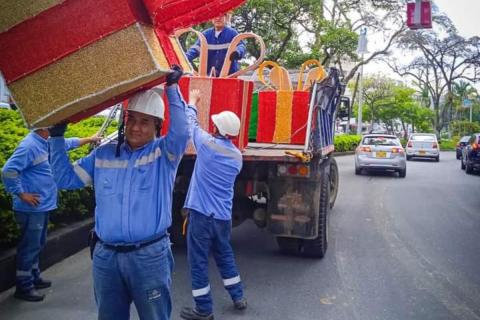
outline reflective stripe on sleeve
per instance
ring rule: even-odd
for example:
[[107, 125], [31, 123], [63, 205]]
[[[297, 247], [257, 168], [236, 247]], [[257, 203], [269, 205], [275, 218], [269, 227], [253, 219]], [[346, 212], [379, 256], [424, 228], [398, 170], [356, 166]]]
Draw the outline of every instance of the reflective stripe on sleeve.
[[241, 281], [240, 276], [238, 276], [231, 278], [227, 279], [223, 279], [223, 283], [225, 287], [228, 286], [234, 285], [240, 283]]
[[19, 173], [17, 171], [11, 170], [12, 171], [8, 170], [10, 171], [6, 171], [1, 175], [5, 178], [10, 179], [14, 179], [18, 177], [19, 175]]
[[80, 179], [84, 184], [85, 186], [93, 184], [92, 183], [92, 179], [88, 172], [83, 169], [79, 164], [75, 162], [73, 165], [73, 169], [75, 173]]
[[208, 50], [224, 50], [228, 49], [228, 48], [230, 45], [230, 43], [226, 43], [224, 44], [209, 44], [208, 46]]
[[210, 285], [209, 285], [205, 287], [200, 289], [192, 290], [192, 293], [193, 297], [197, 297], [205, 295], [209, 293], [210, 291]]
[[195, 45], [191, 46], [191, 49], [195, 49], [199, 51], [200, 51], [200, 46], [198, 45]]

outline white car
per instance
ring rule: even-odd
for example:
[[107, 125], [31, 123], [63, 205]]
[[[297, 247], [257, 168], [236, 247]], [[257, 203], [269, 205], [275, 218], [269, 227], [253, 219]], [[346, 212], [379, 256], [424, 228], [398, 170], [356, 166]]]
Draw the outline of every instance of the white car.
[[400, 140], [395, 135], [373, 134], [368, 134], [363, 136], [361, 141], [355, 152], [355, 174], [360, 175], [363, 169], [368, 170], [397, 171], [400, 177], [404, 178], [406, 175], [406, 164], [405, 151], [401, 144]]
[[433, 159], [438, 162], [440, 159], [440, 148], [435, 134], [423, 133], [416, 133], [411, 135], [408, 141], [406, 148], [406, 153], [407, 161], [414, 157], [421, 158], [428, 158]]

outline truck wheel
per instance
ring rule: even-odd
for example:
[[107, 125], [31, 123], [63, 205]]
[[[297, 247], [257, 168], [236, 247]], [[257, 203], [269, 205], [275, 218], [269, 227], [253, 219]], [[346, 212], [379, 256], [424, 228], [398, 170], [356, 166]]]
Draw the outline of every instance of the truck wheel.
[[320, 198], [320, 208], [318, 226], [318, 234], [317, 238], [309, 240], [303, 240], [302, 251], [303, 255], [307, 257], [319, 258], [323, 258], [327, 250], [328, 244], [328, 230], [330, 207], [328, 199], [329, 199], [330, 183], [329, 172], [328, 175], [324, 176], [321, 183]]
[[465, 164], [465, 170], [467, 174], [473, 174], [473, 166], [469, 164], [468, 160]]
[[330, 167], [330, 196], [329, 201], [330, 209], [332, 209], [335, 203], [338, 194], [339, 184], [339, 175], [338, 166], [336, 161], [335, 158], [331, 158]]
[[185, 200], [185, 194], [174, 193], [173, 199], [172, 210], [172, 224], [169, 230], [171, 242], [176, 245], [182, 246], [186, 245], [186, 236], [183, 235], [183, 225], [184, 219], [182, 215], [182, 210]]
[[285, 254], [291, 255], [295, 255], [299, 254], [301, 246], [301, 239], [293, 238], [281, 237], [277, 237], [276, 240], [281, 252]]

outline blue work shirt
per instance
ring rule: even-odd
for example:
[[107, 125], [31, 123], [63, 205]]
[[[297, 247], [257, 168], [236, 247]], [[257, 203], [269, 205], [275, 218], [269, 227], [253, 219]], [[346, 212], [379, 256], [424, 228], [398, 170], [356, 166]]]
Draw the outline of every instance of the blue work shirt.
[[102, 241], [111, 244], [129, 244], [140, 243], [164, 235], [171, 224], [172, 194], [177, 169], [189, 139], [189, 133], [187, 116], [188, 108], [176, 86], [166, 87], [167, 96], [169, 103], [170, 123], [168, 132], [166, 136], [153, 140], [141, 147], [133, 150], [125, 143], [121, 145], [119, 158], [115, 156], [116, 143], [112, 143], [99, 147], [87, 156], [79, 160], [72, 165], [64, 151], [64, 141], [62, 137], [52, 138], [51, 149], [51, 161], [56, 181], [67, 189], [75, 189], [90, 185], [94, 186], [96, 202], [95, 213], [95, 230]]
[[[49, 161], [49, 143], [50, 139], [45, 139], [36, 133], [32, 131], [22, 140], [4, 166], [2, 170], [2, 178], [7, 192], [11, 193], [13, 198], [13, 210], [17, 211], [32, 212], [46, 212], [57, 208], [57, 186], [54, 179]], [[19, 197], [19, 193], [31, 193], [39, 195], [39, 205], [35, 207], [23, 201]], [[65, 146], [66, 150], [70, 150], [79, 146], [79, 138], [71, 138], [66, 140]]]
[[212, 136], [200, 127], [197, 118], [196, 113], [190, 113], [189, 117], [192, 133], [192, 140], [196, 150], [197, 156], [184, 207], [195, 210], [208, 216], [213, 215], [214, 219], [227, 220], [231, 220], [235, 178], [240, 173], [242, 166], [242, 154], [229, 138]]
[[[239, 33], [234, 29], [226, 26], [216, 38], [215, 33], [215, 28], [209, 28], [203, 32], [208, 44], [208, 53], [207, 72], [209, 76], [212, 68], [214, 67], [217, 75], [219, 75], [224, 63], [225, 59], [230, 59], [226, 55], [229, 46], [232, 41]], [[200, 55], [200, 42], [198, 39], [196, 42], [186, 53], [187, 58], [191, 62]], [[242, 40], [238, 45], [236, 50], [242, 59], [245, 52], [245, 44]], [[233, 60], [229, 72], [231, 74], [239, 70], [239, 61]]]

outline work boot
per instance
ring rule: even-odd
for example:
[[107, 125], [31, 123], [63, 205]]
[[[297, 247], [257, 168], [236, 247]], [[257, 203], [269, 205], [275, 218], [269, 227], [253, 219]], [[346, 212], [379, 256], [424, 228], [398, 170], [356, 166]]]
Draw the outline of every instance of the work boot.
[[235, 301], [234, 300], [234, 305], [235, 309], [240, 310], [245, 310], [247, 307], [247, 301], [243, 296], [242, 298]]
[[43, 300], [45, 296], [45, 295], [40, 293], [33, 288], [32, 289], [24, 291], [17, 289], [14, 294], [14, 298], [22, 300], [32, 302], [38, 302]]
[[214, 318], [213, 313], [208, 314], [204, 314], [199, 312], [194, 308], [184, 307], [181, 311], [181, 318], [189, 320], [213, 320]]
[[34, 284], [35, 289], [45, 289], [51, 287], [52, 283], [52, 282], [48, 280], [43, 280], [41, 277], [33, 282]]

